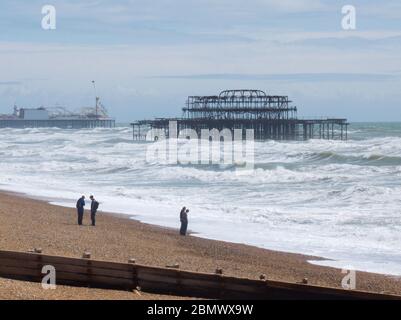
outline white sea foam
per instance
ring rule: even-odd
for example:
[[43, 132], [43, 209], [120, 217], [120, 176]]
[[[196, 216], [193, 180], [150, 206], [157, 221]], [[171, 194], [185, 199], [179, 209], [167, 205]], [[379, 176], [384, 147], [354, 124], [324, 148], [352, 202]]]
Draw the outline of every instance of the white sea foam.
[[232, 167], [196, 165], [163, 165], [156, 162], [148, 163], [145, 158], [148, 143], [133, 142], [130, 128], [100, 129], [75, 131], [55, 129], [1, 129], [0, 154], [1, 188], [50, 199], [59, 204], [73, 206], [78, 195], [93, 193], [101, 200], [101, 210], [129, 214], [142, 221], [177, 228], [177, 213], [183, 204], [190, 207], [190, 229], [203, 237], [250, 244], [272, 249], [322, 256], [336, 261], [313, 262], [341, 267], [351, 265], [362, 270], [401, 275], [401, 216], [400, 212], [401, 178], [401, 125], [388, 127], [378, 124], [373, 128], [360, 125], [353, 129], [349, 142], [316, 140], [304, 142], [280, 142], [268, 141], [255, 143], [255, 171], [244, 175], [236, 175]]

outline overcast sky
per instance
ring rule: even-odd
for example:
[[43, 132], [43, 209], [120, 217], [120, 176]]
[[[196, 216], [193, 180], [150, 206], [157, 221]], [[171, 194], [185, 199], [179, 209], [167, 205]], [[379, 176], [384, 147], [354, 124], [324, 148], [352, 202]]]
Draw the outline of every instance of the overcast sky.
[[[401, 121], [401, 0], [351, 0], [347, 1], [325, 0], [133, 0], [56, 0], [50, 1], [24, 0], [0, 0], [0, 113], [10, 112], [14, 104], [27, 107], [49, 106], [63, 106], [74, 109], [95, 104], [91, 80], [96, 80], [98, 93], [111, 114], [121, 123], [138, 119], [166, 116], [179, 116], [187, 95], [214, 95], [225, 89], [254, 88], [276, 95], [289, 95], [299, 110], [300, 116], [330, 116], [347, 117], [352, 121]], [[42, 30], [42, 6], [46, 4], [54, 5], [57, 11], [56, 30]], [[342, 5], [355, 5], [357, 22], [355, 31], [342, 30]]]

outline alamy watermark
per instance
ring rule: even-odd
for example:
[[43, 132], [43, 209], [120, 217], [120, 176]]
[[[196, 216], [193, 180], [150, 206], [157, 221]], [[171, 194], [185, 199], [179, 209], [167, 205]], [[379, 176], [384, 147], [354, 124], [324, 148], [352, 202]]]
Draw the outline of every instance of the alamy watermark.
[[356, 30], [356, 10], [355, 6], [351, 5], [346, 5], [342, 7], [342, 11], [343, 17], [341, 23], [342, 29], [345, 30]]
[[41, 285], [44, 290], [52, 289], [52, 290], [56, 289], [56, 270], [54, 266], [50, 265], [44, 265], [41, 271], [43, 275], [44, 273], [45, 275], [42, 279]]
[[224, 129], [220, 130], [216, 129], [200, 129], [200, 136], [196, 130], [187, 128], [178, 132], [177, 125], [177, 121], [170, 121], [168, 131], [168, 140], [164, 130], [160, 129], [152, 129], [146, 133], [146, 140], [156, 142], [148, 146], [146, 153], [146, 161], [150, 163], [168, 164], [199, 165], [222, 165], [235, 166], [237, 174], [248, 172], [254, 169], [254, 129]]
[[[56, 9], [54, 5], [47, 4], [41, 7], [41, 12], [43, 16], [41, 22], [41, 26], [43, 30], [56, 30]], [[341, 12], [343, 16], [341, 24], [343, 30], [356, 30], [356, 7], [349, 4], [342, 7]]]
[[341, 285], [343, 289], [350, 290], [355, 290], [356, 288], [356, 273], [355, 268], [351, 267], [353, 266], [349, 266], [347, 267], [342, 269], [342, 274], [346, 274], [345, 275], [342, 280]]
[[52, 5], [44, 5], [42, 8], [41, 12], [43, 16], [41, 22], [41, 26], [43, 30], [55, 30], [56, 28], [56, 8]]

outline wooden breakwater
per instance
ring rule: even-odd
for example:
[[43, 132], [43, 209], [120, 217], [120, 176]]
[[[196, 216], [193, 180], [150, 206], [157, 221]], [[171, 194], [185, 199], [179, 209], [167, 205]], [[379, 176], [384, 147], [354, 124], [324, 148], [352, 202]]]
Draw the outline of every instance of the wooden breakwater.
[[315, 286], [306, 284], [290, 283], [266, 280], [256, 280], [226, 276], [219, 272], [212, 274], [185, 271], [175, 268], [169, 268], [155, 267], [136, 264], [133, 259], [126, 263], [92, 260], [88, 253], [85, 258], [75, 258], [45, 255], [40, 253], [31, 253], [8, 251], [0, 251], [0, 277], [29, 281], [40, 282], [46, 274], [42, 274], [43, 266], [53, 266], [56, 272], [56, 285], [66, 285], [101, 288], [131, 290], [137, 289], [145, 292], [215, 299], [348, 299], [373, 299], [388, 300], [401, 299], [401, 296]]

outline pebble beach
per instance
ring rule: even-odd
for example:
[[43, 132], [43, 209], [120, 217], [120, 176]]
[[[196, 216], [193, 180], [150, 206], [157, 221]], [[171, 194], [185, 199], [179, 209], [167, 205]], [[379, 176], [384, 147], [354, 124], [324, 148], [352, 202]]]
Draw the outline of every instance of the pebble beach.
[[[316, 260], [321, 258], [268, 250], [241, 244], [204, 239], [191, 235], [184, 237], [179, 235], [178, 229], [179, 224], [177, 212], [177, 229], [170, 229], [142, 223], [124, 216], [103, 212], [97, 213], [97, 227], [90, 226], [90, 214], [86, 210], [83, 227], [77, 225], [77, 215], [75, 209], [51, 205], [44, 201], [32, 199], [19, 195], [2, 192], [0, 196], [0, 249], [26, 252], [40, 246], [45, 254], [73, 257], [81, 257], [84, 251], [90, 251], [93, 259], [124, 262], [131, 258], [141, 264], [165, 267], [174, 264], [179, 264], [181, 270], [186, 270], [213, 273], [216, 268], [222, 268], [226, 275], [258, 279], [261, 274], [266, 274], [268, 279], [292, 282], [299, 282], [306, 277], [310, 284], [334, 287], [341, 287], [341, 281], [344, 276], [339, 269], [319, 266], [310, 264], [307, 260]], [[99, 289], [58, 286], [56, 290], [43, 290], [40, 284], [0, 278], [0, 299], [147, 299], [181, 299], [186, 298], [150, 294], [134, 291], [103, 290]], [[357, 289], [366, 291], [401, 294], [401, 277], [361, 272], [357, 272]]]

